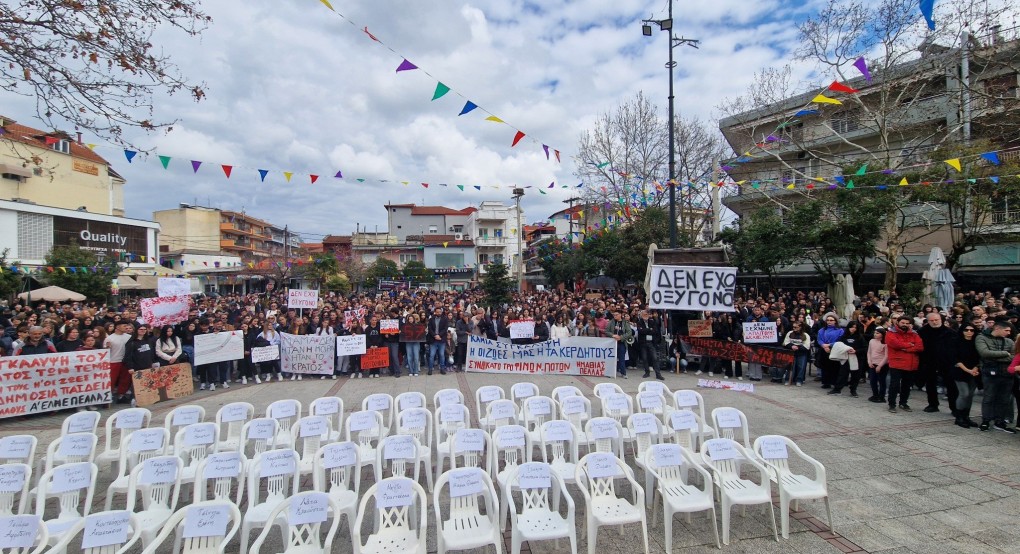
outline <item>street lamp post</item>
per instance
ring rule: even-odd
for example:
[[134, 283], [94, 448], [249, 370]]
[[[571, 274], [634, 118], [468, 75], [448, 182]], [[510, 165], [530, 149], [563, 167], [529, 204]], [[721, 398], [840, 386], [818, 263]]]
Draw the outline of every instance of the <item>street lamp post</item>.
[[523, 291], [523, 255], [522, 240], [523, 230], [521, 226], [521, 216], [520, 201], [524, 194], [524, 188], [513, 188], [513, 197], [516, 202], [517, 228], [517, 270], [518, 290]]
[[651, 22], [657, 24], [662, 31], [670, 32], [669, 51], [669, 60], [666, 65], [669, 75], [669, 87], [668, 106], [669, 118], [668, 122], [669, 174], [669, 215], [671, 223], [670, 228], [670, 248], [677, 248], [676, 181], [675, 138], [674, 124], [675, 115], [674, 100], [674, 84], [673, 71], [676, 66], [673, 55], [673, 50], [676, 46], [685, 45], [697, 48], [700, 41], [672, 35], [673, 19], [673, 0], [668, 0], [669, 7], [667, 20], [643, 20], [642, 30], [643, 36], [651, 36], [652, 32]]

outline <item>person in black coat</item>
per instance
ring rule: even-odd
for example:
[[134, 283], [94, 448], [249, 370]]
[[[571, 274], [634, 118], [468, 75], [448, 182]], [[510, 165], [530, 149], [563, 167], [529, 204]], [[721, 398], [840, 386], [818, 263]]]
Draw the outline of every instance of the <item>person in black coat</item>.
[[961, 328], [956, 347], [954, 365], [950, 372], [950, 376], [958, 392], [957, 403], [954, 407], [956, 411], [956, 419], [955, 424], [964, 428], [979, 427], [978, 423], [970, 419], [970, 415], [974, 394], [977, 388], [981, 361], [975, 345], [975, 339], [980, 331], [980, 328], [971, 323], [964, 323]]
[[656, 354], [657, 348], [662, 341], [661, 325], [657, 317], [653, 316], [646, 310], [642, 310], [637, 321], [637, 331], [636, 348], [644, 369], [643, 378], [648, 378], [652, 369], [655, 373], [656, 379], [664, 380], [659, 367]]
[[[366, 348], [376, 348], [384, 346], [384, 338], [381, 332], [380, 324], [377, 315], [373, 314], [370, 319], [369, 324], [365, 326], [366, 344]], [[373, 378], [377, 378], [380, 374], [380, 368], [371, 368], [368, 375]]]
[[446, 337], [450, 324], [449, 319], [444, 315], [442, 307], [438, 306], [434, 310], [434, 315], [429, 318], [426, 323], [426, 343], [428, 346], [427, 367], [428, 369], [427, 374], [432, 376], [434, 359], [438, 356], [438, 364], [441, 374], [446, 374], [445, 366], [446, 358], [445, 347], [446, 349]]
[[950, 378], [950, 373], [956, 361], [955, 346], [958, 335], [946, 325], [942, 317], [938, 312], [932, 311], [927, 314], [925, 323], [918, 332], [923, 343], [924, 349], [920, 355], [919, 376], [924, 379], [926, 393], [928, 400], [928, 405], [923, 411], [930, 413], [939, 412], [938, 385], [940, 378], [945, 385], [948, 403], [953, 416], [957, 415], [956, 402], [959, 393], [954, 380]]

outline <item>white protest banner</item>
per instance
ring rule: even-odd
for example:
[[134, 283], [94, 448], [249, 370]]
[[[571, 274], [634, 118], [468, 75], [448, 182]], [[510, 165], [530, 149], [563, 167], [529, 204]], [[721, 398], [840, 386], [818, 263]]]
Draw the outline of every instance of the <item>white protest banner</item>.
[[244, 358], [244, 347], [243, 334], [239, 331], [229, 331], [225, 332], [198, 335], [194, 335], [195, 365], [203, 365], [240, 359]]
[[191, 294], [191, 288], [190, 279], [184, 278], [179, 278], [159, 277], [157, 280], [157, 289], [159, 297], [165, 297], [188, 296]]
[[532, 320], [518, 320], [509, 322], [510, 336], [511, 339], [530, 339], [534, 337], [535, 322]]
[[336, 336], [336, 356], [342, 356], [361, 355], [367, 352], [366, 335], [348, 335], [346, 336]]
[[166, 325], [174, 325], [187, 320], [191, 304], [191, 298], [187, 296], [168, 296], [155, 298], [144, 298], [139, 301], [142, 318], [145, 323], [153, 327], [162, 327]]
[[727, 381], [704, 379], [698, 379], [698, 387], [730, 390], [754, 393], [754, 383], [740, 383]]
[[335, 364], [335, 337], [328, 335], [293, 335], [286, 333], [281, 333], [281, 368], [284, 373], [323, 375], [332, 375]]
[[257, 347], [253, 347], [251, 350], [251, 359], [252, 363], [258, 363], [276, 360], [280, 359], [280, 349], [279, 345], [269, 345], [271, 346]]
[[316, 309], [318, 306], [318, 290], [312, 289], [307, 290], [299, 289], [290, 289], [288, 295], [288, 308], [301, 309]]
[[572, 375], [606, 377], [616, 377], [617, 342], [610, 338], [572, 337], [522, 345], [507, 344], [472, 335], [468, 339], [467, 371], [484, 373]]
[[109, 349], [60, 353], [0, 357], [0, 418], [111, 403], [111, 382], [109, 370]]
[[734, 292], [736, 282], [736, 267], [709, 267], [653, 265], [651, 269], [649, 309], [664, 309], [698, 311], [733, 312]]
[[758, 343], [776, 343], [778, 340], [778, 331], [776, 322], [743, 322], [743, 336], [744, 342], [749, 344]]

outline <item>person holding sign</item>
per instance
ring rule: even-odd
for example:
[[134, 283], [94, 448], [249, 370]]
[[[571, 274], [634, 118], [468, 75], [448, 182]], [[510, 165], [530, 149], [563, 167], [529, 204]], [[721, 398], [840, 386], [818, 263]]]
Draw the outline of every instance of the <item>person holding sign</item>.
[[[366, 343], [367, 348], [380, 348], [384, 346], [384, 338], [382, 334], [378, 316], [373, 313], [370, 319], [369, 324], [365, 327]], [[374, 378], [378, 378], [381, 370], [377, 367], [369, 369], [369, 377]]]
[[618, 310], [613, 313], [613, 319], [606, 325], [606, 334], [617, 341], [617, 373], [627, 380], [626, 369], [626, 360], [627, 344], [634, 338], [632, 329], [629, 323], [624, 321], [622, 311]]
[[[280, 334], [274, 329], [274, 317], [263, 322], [262, 332], [258, 334], [253, 343], [254, 347], [274, 346], [279, 347], [281, 340]], [[256, 373], [263, 373], [262, 379], [268, 382], [274, 373], [279, 381], [283, 381], [283, 377], [280, 369], [280, 359], [258, 363], [259, 368]], [[261, 381], [256, 374], [256, 383], [260, 383]]]
[[[750, 381], [761, 381], [763, 372], [762, 371], [762, 364], [751, 359], [753, 360], [748, 362], [748, 369], [747, 373]], [[746, 320], [746, 322], [768, 322], [772, 321], [764, 314], [762, 307], [756, 305], [752, 310], [752, 314]]]
[[656, 349], [662, 341], [661, 324], [657, 317], [650, 317], [649, 310], [642, 310], [637, 321], [637, 349], [644, 368], [643, 378], [648, 378], [650, 374], [650, 365], [655, 373], [656, 379], [664, 380], [657, 362]]

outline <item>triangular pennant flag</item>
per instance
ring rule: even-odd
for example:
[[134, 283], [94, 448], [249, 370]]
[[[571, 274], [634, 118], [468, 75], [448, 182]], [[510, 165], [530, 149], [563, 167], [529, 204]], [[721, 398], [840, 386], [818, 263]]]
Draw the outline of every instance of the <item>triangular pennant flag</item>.
[[416, 65], [406, 59], [404, 59], [397, 68], [396, 71], [397, 72], [412, 70], [419, 69]]
[[852, 180], [851, 180], [847, 183], [846, 188], [849, 189], [854, 189], [855, 187], [854, 181]]
[[147, 259], [146, 256], [142, 255], [140, 256], [139, 256], [142, 262], [145, 263]]
[[502, 119], [494, 115], [492, 115], [488, 117], [484, 120], [499, 123], [506, 123]]
[[310, 174], [310, 180], [311, 184], [313, 184], [318, 180], [319, 176], [317, 175], [312, 174], [311, 176]]
[[380, 42], [378, 38], [373, 35], [368, 29], [366, 25], [363, 29], [363, 32], [372, 40], [378, 42]]
[[1000, 179], [998, 176], [992, 176], [988, 178], [994, 183], [999, 185]]
[[422, 182], [421, 185], [425, 188], [427, 189], [429, 186], [429, 184], [424, 182]]
[[554, 149], [554, 154], [556, 159], [558, 163], [561, 161], [560, 158], [560, 151]]
[[264, 182], [267, 175], [269, 171], [264, 169], [259, 169], [258, 172], [260, 176], [261, 181]]
[[193, 168], [193, 173], [197, 173], [198, 170], [202, 163], [201, 161], [194, 160], [190, 160]]
[[254, 268], [254, 264], [253, 262], [249, 262], [248, 264], [249, 268]]
[[442, 244], [444, 248], [447, 248], [449, 243], [448, 240], [447, 242], [443, 242]]
[[548, 161], [550, 157], [549, 148], [547, 145], [543, 144], [542, 147], [546, 157]]
[[158, 156], [160, 160], [160, 161], [164, 168], [166, 170], [171, 159], [171, 157], [169, 156], [160, 155]]
[[961, 163], [959, 158], [953, 158], [955, 159], [944, 160], [945, 163], [959, 172], [962, 171], [961, 167]]
[[933, 11], [935, 0], [920, 0], [919, 3], [920, 10], [930, 30], [935, 30], [935, 25], [933, 17]]
[[547, 194], [544, 190], [540, 189], [538, 189], [540, 193], [544, 195]]
[[361, 183], [364, 183], [365, 181], [365, 179], [363, 178], [358, 178], [355, 180]]
[[903, 177], [899, 183], [899, 186], [905, 186], [909, 185], [908, 181], [906, 177]]
[[611, 163], [607, 161], [597, 165], [597, 169], [602, 169], [606, 167]]
[[331, 10], [335, 11], [334, 9], [328, 0], [320, 0], [325, 6]]
[[433, 101], [438, 99], [442, 97], [447, 94], [450, 90], [450, 88], [441, 82], [437, 82], [437, 85], [435, 89], [434, 94], [432, 98]]
[[554, 188], [555, 181], [554, 183], [554, 181], [550, 183], [547, 188]]
[[290, 183], [293, 173], [293, 172], [283, 172], [286, 182]]
[[518, 130], [514, 138], [512, 143], [512, 147], [516, 146], [521, 139], [525, 137], [525, 133], [522, 133], [524, 132]]
[[137, 155], [137, 151], [129, 150], [125, 149], [124, 152], [126, 158], [129, 163], [132, 163], [133, 158]]
[[457, 115], [461, 116], [466, 114], [477, 108], [477, 105], [470, 101], [466, 101], [466, 102], [460, 113]]
[[85, 145], [91, 150], [93, 150], [96, 148], [97, 144], [93, 143], [89, 143]]
[[1000, 160], [998, 154], [995, 152], [988, 152], [981, 154], [981, 157], [985, 159], [991, 163], [995, 165], [1000, 165]]
[[858, 90], [838, 82], [839, 81], [834, 81], [829, 85], [828, 90], [836, 92], [851, 93], [855, 93], [859, 92]]
[[342, 179], [343, 178], [342, 171], [338, 170], [334, 177], [340, 179]]
[[856, 175], [858, 176], [862, 176], [866, 174], [868, 166], [868, 164], [864, 164], [857, 170]]
[[464, 190], [464, 186], [462, 185], [456, 185], [458, 189], [462, 191]]
[[842, 102], [836, 99], [828, 97], [822, 94], [818, 94], [812, 99], [811, 103], [822, 103], [829, 104], [842, 105]]
[[865, 78], [868, 83], [872, 82], [872, 78], [865, 59], [864, 57], [859, 57], [853, 64], [862, 74]]
[[481, 191], [482, 187], [478, 185], [474, 185], [473, 187], [477, 190]]
[[233, 166], [227, 165], [221, 165], [221, 167], [227, 179], [229, 179], [231, 175], [232, 167]]

